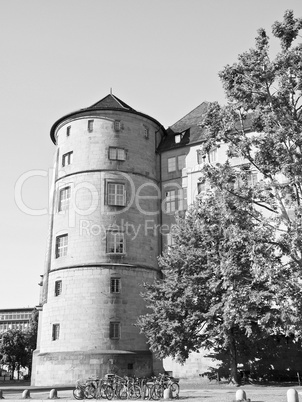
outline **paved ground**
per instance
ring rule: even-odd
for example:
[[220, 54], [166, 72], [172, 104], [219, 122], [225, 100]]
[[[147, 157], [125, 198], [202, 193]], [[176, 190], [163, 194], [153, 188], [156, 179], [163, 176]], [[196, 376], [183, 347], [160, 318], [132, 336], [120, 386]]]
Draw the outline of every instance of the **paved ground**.
[[[247, 398], [254, 402], [287, 402], [287, 391], [294, 388], [297, 391], [299, 399], [302, 402], [302, 387], [294, 384], [275, 386], [246, 385], [239, 387], [229, 385], [207, 384], [196, 382], [180, 380], [180, 402], [233, 402], [236, 398], [236, 392], [239, 390], [244, 390]], [[7, 400], [21, 400], [23, 391], [28, 388], [32, 400], [49, 401], [51, 387], [31, 387], [27, 384], [18, 385], [6, 384], [0, 383], [0, 390], [3, 396]], [[56, 387], [58, 398], [63, 401], [74, 401], [71, 387]]]

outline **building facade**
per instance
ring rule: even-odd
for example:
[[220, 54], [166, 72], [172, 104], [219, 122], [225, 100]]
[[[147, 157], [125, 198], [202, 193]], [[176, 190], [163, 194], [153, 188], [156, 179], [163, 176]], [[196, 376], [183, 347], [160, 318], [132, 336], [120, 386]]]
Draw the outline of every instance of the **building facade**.
[[30, 319], [34, 310], [34, 307], [28, 307], [26, 308], [0, 309], [0, 333], [4, 332], [8, 330], [13, 329], [24, 330], [28, 328]]
[[[166, 130], [158, 121], [148, 115], [138, 112], [116, 97], [110, 94], [92, 106], [69, 114], [56, 121], [51, 129], [51, 138], [56, 147], [48, 242], [40, 305], [38, 344], [34, 355], [32, 373], [32, 385], [74, 384], [77, 379], [114, 373], [121, 375], [149, 376], [165, 370], [180, 376], [199, 376], [212, 364], [202, 354], [191, 356], [184, 368], [168, 358], [163, 365], [151, 353], [145, 338], [136, 325], [137, 317], [146, 313], [147, 309], [141, 296], [144, 282], [151, 282], [162, 276], [157, 263], [157, 258], [172, 241], [171, 227], [175, 222], [175, 213], [184, 214], [197, 195], [205, 191], [206, 183], [202, 180], [201, 171], [205, 163], [225, 162], [226, 150], [223, 145], [205, 155], [202, 150], [203, 134], [199, 124], [209, 104], [204, 102]], [[244, 161], [234, 159], [233, 163], [241, 165]], [[253, 173], [252, 180], [257, 180], [257, 172]]]

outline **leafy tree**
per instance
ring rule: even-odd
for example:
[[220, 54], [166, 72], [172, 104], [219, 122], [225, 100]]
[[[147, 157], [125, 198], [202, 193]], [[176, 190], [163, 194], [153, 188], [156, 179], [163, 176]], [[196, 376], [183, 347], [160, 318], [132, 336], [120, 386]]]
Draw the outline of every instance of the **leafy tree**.
[[[302, 44], [292, 45], [302, 27], [302, 18], [295, 18], [292, 11], [286, 10], [283, 23], [275, 22], [272, 27], [272, 34], [280, 39], [281, 50], [273, 60], [269, 56], [269, 39], [264, 29], [259, 29], [254, 48], [238, 56], [238, 62], [225, 67], [219, 74], [229, 102], [227, 106], [221, 106], [217, 103], [210, 104], [208, 111], [201, 124], [205, 131], [204, 151], [209, 151], [213, 146], [227, 146], [227, 162], [216, 166], [208, 166], [204, 171], [205, 176], [212, 184], [225, 189], [244, 200], [257, 206], [262, 213], [262, 217], [257, 217], [271, 227], [278, 230], [275, 239], [291, 267], [299, 277], [302, 266], [302, 138]], [[253, 187], [246, 185], [253, 169], [261, 175], [262, 180]], [[242, 157], [246, 163], [240, 168], [234, 168], [234, 157]], [[241, 186], [234, 186], [236, 182], [242, 182]]]
[[11, 329], [1, 334], [0, 343], [0, 353], [2, 357], [1, 362], [4, 364], [8, 365], [10, 371], [13, 378], [14, 371], [17, 370], [18, 374], [19, 374], [20, 367], [26, 367], [26, 357], [27, 353], [25, 347], [25, 335], [22, 331], [15, 329]]
[[[302, 249], [302, 97], [302, 44], [293, 45], [302, 26], [302, 19], [294, 18], [293, 11], [287, 10], [283, 22], [274, 22], [272, 29], [273, 35], [280, 39], [281, 51], [271, 60], [269, 52], [269, 39], [264, 29], [258, 31], [255, 47], [238, 56], [238, 62], [231, 66], [227, 65], [219, 74], [228, 100], [227, 106], [221, 106], [216, 102], [210, 104], [206, 114], [200, 123], [204, 130], [204, 152], [208, 152], [214, 147], [225, 147], [227, 160], [214, 166], [208, 165], [204, 168], [202, 174], [213, 190], [189, 212], [184, 220], [178, 219], [174, 235], [176, 245], [160, 258], [160, 265], [164, 275], [163, 280], [146, 285], [145, 297], [151, 312], [139, 319], [140, 328], [146, 335], [152, 350], [161, 357], [172, 356], [183, 362], [191, 351], [198, 351], [201, 347], [228, 355], [231, 367], [231, 376], [237, 381], [237, 359], [260, 357], [264, 338], [269, 343], [273, 336], [301, 338], [301, 318], [302, 306], [301, 287]], [[250, 185], [251, 174], [254, 169], [263, 179], [254, 185]], [[239, 158], [245, 162], [236, 168], [234, 158]]]
[[[271, 243], [272, 231], [253, 217], [259, 215], [252, 205], [244, 202], [226, 191], [218, 192], [213, 190], [197, 202], [184, 219], [178, 218], [173, 232], [174, 244], [158, 261], [165, 277], [151, 284], [146, 284], [144, 297], [150, 310], [148, 314], [139, 318], [139, 325], [146, 336], [152, 350], [160, 357], [171, 356], [184, 363], [190, 352], [204, 348], [227, 353], [231, 369], [231, 378], [238, 383], [237, 364], [239, 356], [252, 356], [246, 350], [274, 332], [285, 331], [289, 322], [295, 321], [295, 312], [285, 296], [284, 281], [288, 276], [287, 266], [282, 265], [280, 258]], [[296, 282], [289, 276], [287, 290], [298, 292]]]
[[17, 370], [19, 377], [19, 371], [21, 367], [28, 367], [29, 373], [31, 372], [32, 358], [32, 354], [36, 347], [37, 334], [38, 316], [38, 311], [34, 310], [31, 317], [28, 328], [24, 331], [16, 329], [10, 329], [0, 335], [0, 362], [7, 365], [13, 376], [15, 370]]
[[29, 323], [29, 327], [28, 328], [25, 332], [25, 343], [26, 357], [26, 367], [28, 367], [29, 371], [29, 376], [31, 375], [32, 361], [32, 356], [33, 352], [36, 348], [37, 341], [38, 323], [38, 317], [39, 315], [38, 310], [35, 309], [32, 313]]

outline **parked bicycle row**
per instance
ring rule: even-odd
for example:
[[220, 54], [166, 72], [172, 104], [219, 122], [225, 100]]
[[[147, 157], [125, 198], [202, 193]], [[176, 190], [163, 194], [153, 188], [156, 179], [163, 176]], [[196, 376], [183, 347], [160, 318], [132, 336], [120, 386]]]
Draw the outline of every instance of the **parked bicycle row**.
[[170, 399], [171, 398], [179, 398], [179, 380], [163, 374], [149, 378], [126, 377], [120, 377], [114, 374], [108, 374], [103, 378], [89, 378], [83, 381], [79, 380], [77, 382], [76, 387], [73, 391], [74, 398], [78, 400], [87, 399], [106, 399], [110, 400], [115, 399], [139, 399], [158, 400], [164, 397], [164, 390], [168, 389]]

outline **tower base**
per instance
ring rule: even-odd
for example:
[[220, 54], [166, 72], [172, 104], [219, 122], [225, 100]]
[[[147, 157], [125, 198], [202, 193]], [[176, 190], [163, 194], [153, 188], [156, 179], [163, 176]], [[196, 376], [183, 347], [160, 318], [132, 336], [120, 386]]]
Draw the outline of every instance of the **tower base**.
[[154, 357], [150, 351], [88, 351], [45, 353], [40, 353], [37, 349], [33, 355], [33, 362], [31, 384], [33, 386], [62, 386], [68, 385], [73, 386], [78, 379], [86, 379], [90, 377], [96, 377], [101, 378], [110, 373], [122, 376], [128, 376], [147, 377], [163, 371], [162, 366], [157, 359], [153, 362]]

